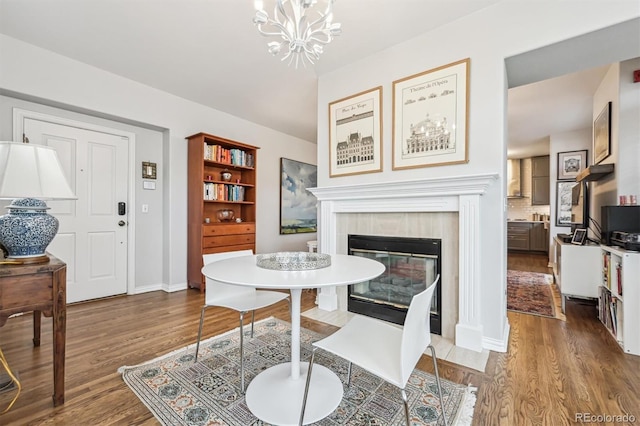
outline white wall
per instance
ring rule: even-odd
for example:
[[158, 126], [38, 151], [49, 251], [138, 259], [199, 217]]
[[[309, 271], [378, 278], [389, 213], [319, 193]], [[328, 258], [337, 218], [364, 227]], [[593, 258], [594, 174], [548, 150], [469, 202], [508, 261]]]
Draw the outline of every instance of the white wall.
[[[635, 1], [616, 1], [613, 7], [610, 1], [577, 2], [557, 1], [525, 2], [514, 0], [508, 0], [440, 28], [323, 76], [319, 80], [318, 123], [328, 123], [327, 103], [381, 85], [383, 89], [383, 172], [330, 179], [328, 160], [328, 127], [320, 125], [318, 132], [318, 146], [319, 186], [335, 186], [343, 184], [388, 181], [399, 181], [422, 177], [440, 177], [486, 173], [499, 173], [502, 178], [481, 197], [480, 266], [482, 321], [484, 340], [506, 343], [508, 327], [506, 312], [506, 215], [505, 211], [506, 197], [506, 80], [504, 59], [508, 57], [615, 24], [638, 16], [640, 12]], [[396, 171], [391, 171], [392, 123], [392, 81], [450, 63], [467, 57], [471, 59], [470, 72], [469, 164], [465, 164]]]
[[618, 120], [618, 135], [617, 140], [618, 146], [616, 162], [619, 173], [616, 173], [618, 195], [627, 195], [634, 194], [640, 197], [640, 180], [637, 175], [640, 167], [640, 83], [633, 83], [633, 70], [640, 70], [640, 57], [631, 60], [620, 62], [619, 69], [618, 109], [616, 112]]
[[615, 164], [614, 174], [592, 184], [591, 217], [600, 223], [600, 207], [604, 205], [618, 205], [618, 195], [633, 195], [640, 196], [640, 142], [640, 83], [633, 83], [633, 71], [640, 68], [640, 57], [611, 65], [593, 97], [593, 116], [594, 120], [600, 113], [608, 101], [612, 102], [611, 135], [611, 147], [610, 156], [604, 159], [600, 164]]
[[[620, 166], [616, 160], [618, 156], [618, 125], [619, 121], [618, 117], [619, 105], [618, 97], [619, 81], [619, 71], [620, 67], [619, 62], [611, 65], [593, 97], [593, 120], [595, 120], [602, 111], [607, 102], [612, 102], [611, 133], [611, 137], [610, 156], [601, 161], [599, 164], [615, 164], [615, 170], [613, 174], [590, 184], [591, 192], [590, 216], [600, 224], [600, 206], [605, 205], [616, 205], [618, 192], [616, 175], [620, 174]], [[593, 157], [589, 160], [593, 164]]]
[[[136, 162], [160, 158], [159, 170], [165, 183], [158, 191], [162, 198], [162, 229], [154, 228], [136, 236], [136, 245], [162, 247], [162, 256], [154, 254], [152, 263], [137, 259], [135, 277], [152, 277], [161, 269], [164, 288], [176, 289], [186, 285], [187, 175], [187, 145], [185, 137], [202, 131], [261, 147], [258, 156], [258, 186], [257, 251], [262, 252], [295, 249], [306, 250], [306, 241], [317, 238], [315, 234], [279, 235], [279, 158], [284, 157], [312, 164], [316, 163], [316, 145], [152, 88], [0, 34], [0, 93], [14, 98], [37, 99], [37, 103], [51, 105], [92, 116], [109, 116], [112, 121], [132, 122], [140, 123], [139, 127], [162, 129], [162, 145], [157, 152], [155, 143], [141, 143], [141, 152], [136, 152]], [[13, 130], [7, 129], [7, 106], [1, 112], [2, 134], [9, 138]]]

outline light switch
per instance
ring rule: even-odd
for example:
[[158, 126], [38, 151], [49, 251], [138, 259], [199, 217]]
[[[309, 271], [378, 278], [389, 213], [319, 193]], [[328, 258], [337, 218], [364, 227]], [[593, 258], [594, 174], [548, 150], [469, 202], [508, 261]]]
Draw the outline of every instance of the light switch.
[[149, 212], [149, 208], [148, 204], [142, 204], [142, 213], [147, 213]]

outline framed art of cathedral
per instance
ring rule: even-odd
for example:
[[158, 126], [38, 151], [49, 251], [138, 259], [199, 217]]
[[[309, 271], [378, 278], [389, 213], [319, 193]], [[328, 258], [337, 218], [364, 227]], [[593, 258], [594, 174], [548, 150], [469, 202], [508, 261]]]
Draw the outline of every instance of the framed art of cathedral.
[[468, 127], [469, 71], [470, 59], [462, 60], [401, 79], [393, 82], [393, 128], [392, 169], [396, 170], [468, 162]]

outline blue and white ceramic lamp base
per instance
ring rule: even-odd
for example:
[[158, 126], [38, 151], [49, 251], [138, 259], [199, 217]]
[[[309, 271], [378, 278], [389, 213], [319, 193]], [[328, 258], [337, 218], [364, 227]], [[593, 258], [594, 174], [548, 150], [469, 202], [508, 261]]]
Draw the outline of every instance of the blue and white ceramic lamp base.
[[48, 258], [44, 252], [57, 233], [59, 224], [57, 219], [45, 212], [48, 208], [44, 201], [31, 198], [16, 199], [7, 207], [8, 213], [0, 217], [0, 243], [7, 249], [9, 259], [41, 259], [45, 262]]

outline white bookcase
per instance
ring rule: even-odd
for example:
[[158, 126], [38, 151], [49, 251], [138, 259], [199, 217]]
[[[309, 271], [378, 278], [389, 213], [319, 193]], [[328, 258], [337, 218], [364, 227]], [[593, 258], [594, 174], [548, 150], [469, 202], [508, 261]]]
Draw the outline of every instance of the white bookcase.
[[640, 253], [626, 250], [617, 247], [601, 246], [602, 254], [602, 284], [599, 288], [599, 318], [625, 352], [640, 356]]

